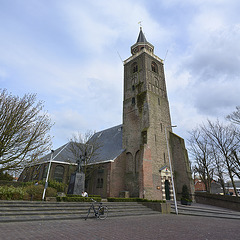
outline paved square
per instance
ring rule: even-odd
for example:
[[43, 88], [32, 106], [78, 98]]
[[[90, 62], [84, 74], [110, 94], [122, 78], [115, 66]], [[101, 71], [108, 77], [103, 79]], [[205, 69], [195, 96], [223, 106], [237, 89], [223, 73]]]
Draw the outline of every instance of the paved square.
[[206, 217], [185, 216], [181, 215], [176, 216], [172, 214], [168, 215], [160, 215], [140, 216], [130, 217], [108, 218], [106, 220], [90, 219], [86, 221], [82, 219], [76, 220], [23, 222], [17, 223], [2, 223], [0, 226], [0, 239], [3, 240], [23, 240], [50, 239], [54, 240], [71, 239], [90, 240], [121, 239], [136, 239], [141, 240], [152, 239], [187, 240], [185, 239], [203, 240], [240, 239], [239, 232], [240, 221], [236, 220]]

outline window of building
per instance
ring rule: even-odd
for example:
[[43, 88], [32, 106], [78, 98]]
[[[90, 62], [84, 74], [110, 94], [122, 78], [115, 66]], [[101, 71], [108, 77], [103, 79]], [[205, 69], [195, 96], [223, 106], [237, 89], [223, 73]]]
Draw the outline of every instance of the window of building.
[[132, 86], [132, 91], [136, 90], [135, 89], [135, 86], [133, 84]]
[[97, 181], [97, 188], [103, 188], [103, 178], [98, 178]]
[[136, 153], [135, 158], [135, 173], [138, 173], [139, 172], [140, 160], [140, 153], [139, 149]]
[[44, 165], [43, 174], [42, 178], [45, 179], [46, 179], [48, 167], [48, 163], [47, 165]]
[[151, 68], [153, 72], [158, 73], [158, 68], [156, 63], [154, 62], [152, 62], [151, 67]]
[[129, 152], [127, 152], [126, 155], [126, 172], [128, 173], [132, 173], [134, 170], [134, 166], [133, 155]]
[[100, 173], [104, 173], [104, 167], [101, 166], [100, 168], [99, 166], [97, 172]]
[[132, 104], [135, 104], [135, 97], [133, 97], [132, 100]]
[[147, 131], [144, 131], [141, 133], [142, 137], [142, 144], [147, 144]]
[[132, 65], [132, 71], [133, 73], [138, 72], [138, 65], [135, 61]]

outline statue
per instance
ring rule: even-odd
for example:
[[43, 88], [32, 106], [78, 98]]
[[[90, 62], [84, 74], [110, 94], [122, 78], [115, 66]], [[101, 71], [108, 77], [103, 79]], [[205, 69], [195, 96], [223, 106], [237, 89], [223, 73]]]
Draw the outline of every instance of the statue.
[[82, 167], [81, 160], [79, 159], [76, 161], [78, 165], [77, 168], [76, 172], [80, 173], [81, 171], [82, 173]]
[[76, 160], [78, 161], [76, 161], [78, 165], [77, 168], [76, 172], [80, 173], [83, 172], [84, 172], [83, 169], [83, 163], [85, 163], [86, 153], [85, 151], [84, 155], [80, 155], [80, 158]]
[[75, 173], [71, 174], [70, 181], [68, 188], [68, 194], [81, 195], [85, 190], [85, 175], [83, 169], [83, 164], [85, 163], [86, 155], [87, 155], [86, 152], [82, 155], [80, 155], [80, 158], [76, 160], [77, 165], [77, 169], [76, 169]]

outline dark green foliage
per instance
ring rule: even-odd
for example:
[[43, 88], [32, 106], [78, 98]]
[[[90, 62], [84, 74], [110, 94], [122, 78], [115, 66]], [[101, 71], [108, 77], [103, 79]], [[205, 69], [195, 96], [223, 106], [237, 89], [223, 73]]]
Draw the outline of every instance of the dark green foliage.
[[155, 202], [164, 203], [167, 201], [159, 200], [151, 200], [139, 198], [113, 198], [109, 197], [108, 199], [107, 197], [108, 202]]
[[42, 186], [44, 185], [40, 185], [34, 186], [36, 185], [31, 185], [26, 187], [26, 192], [27, 192], [29, 197], [28, 198], [27, 200], [41, 200], [42, 195], [44, 187]]
[[[83, 197], [81, 195], [67, 194], [67, 197]], [[101, 198], [101, 196], [99, 195], [89, 195], [90, 198]]]
[[78, 196], [77, 198], [75, 194], [74, 197], [68, 197], [70, 196], [63, 197], [59, 197], [58, 195], [57, 200], [59, 202], [92, 202], [92, 200], [90, 199], [92, 199], [98, 202], [101, 202], [101, 197], [84, 197], [77, 195]]
[[55, 188], [49, 187], [46, 189], [46, 197], [56, 197], [57, 195], [57, 190]]
[[[44, 187], [44, 186], [40, 184], [38, 185], [31, 185], [26, 187], [26, 191], [28, 194], [28, 198], [25, 200], [42, 200], [42, 198]], [[48, 187], [46, 191], [46, 197], [55, 197], [57, 194], [57, 190], [53, 188], [49, 187]]]
[[187, 185], [184, 184], [182, 188], [182, 191], [181, 204], [186, 205], [191, 205], [192, 200], [191, 200]]
[[[32, 183], [25, 183], [24, 185], [15, 187], [16, 186], [8, 185], [0, 186], [0, 200], [31, 200], [36, 201], [42, 200], [42, 198], [44, 186], [40, 184], [39, 185], [35, 185]], [[57, 193], [57, 190], [53, 188], [49, 187], [48, 187], [46, 191], [46, 197], [55, 197]]]
[[[48, 187], [49, 187], [53, 188], [57, 190], [57, 192], [66, 192], [67, 184], [62, 183], [54, 180], [49, 180], [48, 183]], [[42, 182], [43, 186], [45, 183], [46, 182]]]
[[21, 187], [17, 188], [16, 188], [12, 186], [0, 186], [0, 200], [23, 200], [26, 194], [26, 193], [25, 189]]
[[13, 180], [13, 176], [12, 176], [6, 172], [4, 174], [1, 170], [0, 173], [0, 180], [12, 181]]
[[190, 196], [187, 185], [185, 183], [182, 188], [182, 198], [186, 199], [190, 199]]

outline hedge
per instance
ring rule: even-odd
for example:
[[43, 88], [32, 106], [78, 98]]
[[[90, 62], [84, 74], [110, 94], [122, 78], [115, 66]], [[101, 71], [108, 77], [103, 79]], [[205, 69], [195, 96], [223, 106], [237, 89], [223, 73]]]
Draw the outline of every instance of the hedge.
[[167, 201], [161, 200], [151, 200], [139, 198], [114, 198], [111, 197], [107, 198], [108, 202], [155, 202], [164, 203]]
[[[83, 197], [81, 195], [71, 194], [67, 194], [67, 197]], [[101, 196], [99, 195], [89, 195], [90, 198], [101, 198]]]
[[57, 196], [57, 198], [56, 198], [58, 202], [92, 202], [92, 199], [98, 202], [101, 202], [101, 197], [84, 197], [77, 195], [77, 198], [76, 196], [74, 197], [68, 197], [70, 196], [63, 197]]
[[12, 186], [0, 186], [0, 200], [22, 200], [27, 197], [28, 193], [27, 195], [25, 188], [19, 187], [20, 188], [16, 188]]
[[[4, 186], [0, 186], [0, 200], [41, 200], [42, 198], [43, 191], [44, 187], [43, 185], [31, 185], [24, 187]], [[50, 188], [49, 186], [46, 191], [46, 196], [49, 197], [55, 197], [57, 193], [56, 189]]]

